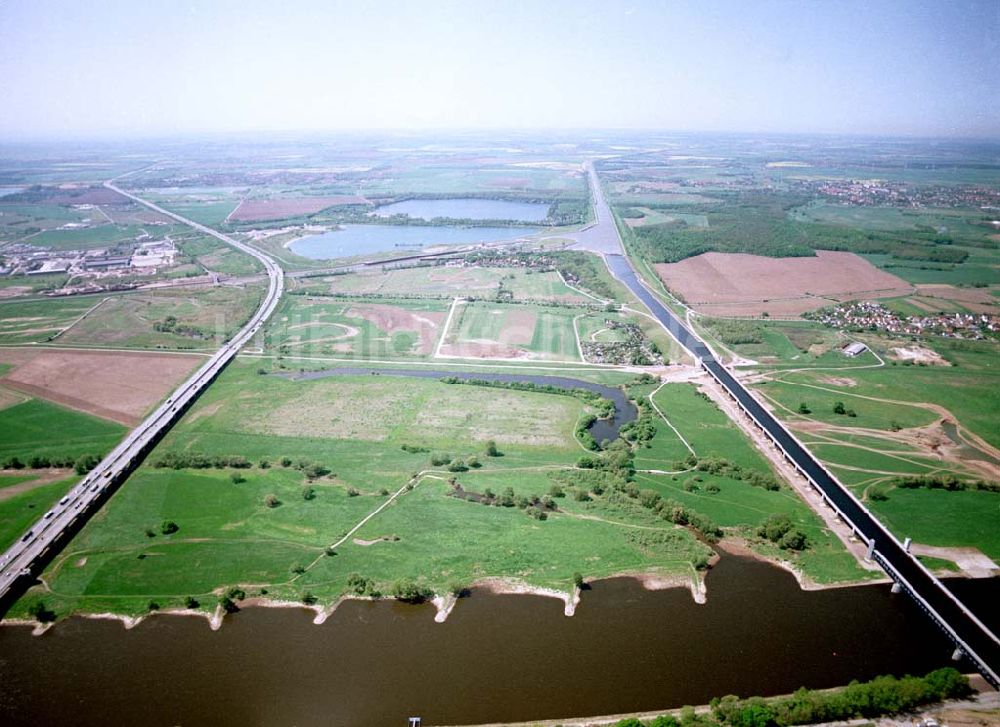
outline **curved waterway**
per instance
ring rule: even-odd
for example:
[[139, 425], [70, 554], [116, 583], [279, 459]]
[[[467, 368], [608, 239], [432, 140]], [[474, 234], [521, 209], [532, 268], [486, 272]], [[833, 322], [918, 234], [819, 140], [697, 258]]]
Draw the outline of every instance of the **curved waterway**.
[[402, 376], [429, 379], [440, 379], [450, 377], [465, 381], [476, 380], [510, 383], [530, 383], [541, 386], [584, 389], [611, 400], [616, 410], [611, 418], [595, 420], [588, 430], [597, 442], [616, 439], [621, 426], [636, 419], [638, 410], [621, 389], [614, 387], [561, 376], [491, 373], [471, 373], [439, 370], [354, 367], [335, 367], [330, 369], [282, 375], [293, 380], [312, 380], [334, 376], [355, 375], [375, 375]]
[[[820, 688], [886, 673], [921, 673], [950, 664], [951, 646], [905, 595], [892, 595], [887, 585], [805, 592], [786, 571], [752, 559], [726, 554], [707, 576], [708, 603], [696, 605], [685, 588], [646, 592], [633, 578], [602, 580], [585, 592], [573, 618], [564, 616], [562, 601], [535, 596], [494, 595], [476, 590], [460, 601], [445, 623], [435, 623], [432, 605], [412, 606], [389, 601], [343, 603], [323, 625], [312, 624], [313, 613], [300, 609], [249, 608], [226, 619], [220, 631], [212, 632], [204, 618], [155, 616], [127, 632], [119, 622], [73, 618], [34, 638], [27, 627], [0, 627], [0, 717], [7, 726], [58, 724], [91, 725], [336, 725], [340, 727], [404, 726], [408, 715], [421, 715], [425, 724], [467, 724], [646, 711], [706, 702], [713, 696], [787, 693], [801, 686]], [[987, 602], [1000, 596], [999, 579], [965, 583], [972, 597]]]

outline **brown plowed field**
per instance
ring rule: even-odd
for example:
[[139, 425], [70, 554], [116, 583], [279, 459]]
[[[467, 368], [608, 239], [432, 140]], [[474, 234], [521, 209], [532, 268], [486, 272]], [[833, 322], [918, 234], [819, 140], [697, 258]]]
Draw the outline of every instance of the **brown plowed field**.
[[183, 381], [204, 359], [198, 356], [135, 352], [31, 350], [0, 350], [0, 363], [12, 363], [16, 367], [0, 379], [4, 386], [81, 411], [130, 426], [137, 424], [146, 412]]
[[245, 200], [230, 214], [229, 219], [233, 221], [261, 221], [276, 220], [314, 214], [330, 207], [344, 205], [368, 204], [368, 200], [363, 197], [351, 195], [347, 196], [309, 197], [282, 199], [257, 199]]
[[918, 291], [921, 296], [957, 302], [963, 307], [973, 312], [986, 313], [996, 313], [1000, 303], [1000, 298], [995, 297], [991, 288], [961, 288], [946, 284], [922, 284], [917, 286]]
[[773, 258], [746, 254], [709, 252], [677, 263], [654, 265], [655, 269], [668, 288], [682, 296], [689, 305], [710, 314], [723, 315], [796, 315], [841, 301], [899, 296], [913, 293], [913, 288], [903, 280], [877, 268], [861, 257], [847, 252], [818, 251], [815, 257]]

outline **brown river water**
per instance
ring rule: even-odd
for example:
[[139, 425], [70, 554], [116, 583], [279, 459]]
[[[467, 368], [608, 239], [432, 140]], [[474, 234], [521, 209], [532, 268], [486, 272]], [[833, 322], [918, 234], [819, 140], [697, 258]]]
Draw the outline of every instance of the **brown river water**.
[[[828, 687], [885, 673], [921, 673], [950, 664], [951, 645], [904, 595], [892, 595], [887, 584], [803, 592], [791, 575], [769, 564], [726, 554], [708, 576], [708, 602], [698, 606], [685, 588], [646, 592], [633, 578], [601, 580], [585, 593], [573, 617], [563, 616], [563, 602], [548, 597], [477, 593], [460, 601], [444, 624], [434, 623], [435, 608], [389, 602], [345, 602], [322, 626], [312, 624], [313, 613], [305, 610], [250, 608], [228, 618], [217, 633], [201, 618], [157, 616], [127, 632], [119, 622], [72, 618], [36, 638], [19, 625], [0, 628], [0, 723], [7, 725], [280, 725], [405, 726], [408, 715], [422, 715], [425, 724], [468, 724], [646, 711], [707, 702], [712, 696], [788, 693], [800, 686]], [[961, 595], [970, 602], [997, 603], [1000, 579], [960, 583]]]

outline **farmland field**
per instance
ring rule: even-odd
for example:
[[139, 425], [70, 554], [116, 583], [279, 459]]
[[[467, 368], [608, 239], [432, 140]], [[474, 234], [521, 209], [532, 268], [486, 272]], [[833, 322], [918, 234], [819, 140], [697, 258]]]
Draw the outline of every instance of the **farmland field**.
[[[59, 336], [59, 343], [70, 345], [157, 348], [206, 351], [213, 350], [242, 326], [256, 308], [263, 293], [263, 287], [259, 285], [242, 286], [217, 286], [161, 289], [108, 297], [85, 317]], [[88, 297], [89, 306], [100, 302], [100, 298]]]
[[38, 397], [121, 424], [134, 425], [203, 361], [202, 357], [139, 352], [134, 353], [41, 349], [0, 349], [0, 362], [13, 364], [12, 370], [3, 373], [0, 384], [27, 395]]
[[91, 308], [100, 302], [100, 298], [87, 296], [69, 298], [39, 299], [4, 302], [0, 303], [0, 343], [16, 343], [43, 342], [53, 339]]
[[716, 315], [758, 316], [764, 314], [790, 317], [844, 300], [880, 298], [911, 293], [913, 289], [906, 282], [874, 267], [862, 258], [851, 253], [819, 251], [815, 257], [771, 258], [743, 254], [707, 253], [675, 263], [655, 265], [656, 269], [666, 286], [699, 311]]
[[494, 305], [483, 303], [464, 303], [456, 306], [453, 318], [441, 351], [441, 355], [480, 358], [516, 358], [520, 359], [580, 361], [572, 321], [574, 310], [518, 305]]
[[374, 299], [357, 300], [302, 296], [291, 296], [279, 309], [267, 329], [267, 340], [270, 346], [288, 355], [329, 354], [362, 358], [382, 358], [400, 356], [428, 356], [433, 352], [447, 313], [447, 301]]

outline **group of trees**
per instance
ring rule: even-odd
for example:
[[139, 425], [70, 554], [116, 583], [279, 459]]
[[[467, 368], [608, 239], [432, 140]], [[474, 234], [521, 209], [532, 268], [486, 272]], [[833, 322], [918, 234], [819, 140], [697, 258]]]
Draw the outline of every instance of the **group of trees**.
[[246, 469], [252, 466], [251, 462], [241, 455], [208, 455], [190, 452], [168, 452], [153, 463], [156, 468], [187, 469], [207, 469], [212, 468], [223, 469], [227, 468]]
[[956, 491], [973, 490], [1000, 493], [1000, 482], [981, 480], [962, 480], [951, 474], [942, 474], [917, 476], [913, 475], [895, 478], [889, 482], [890, 486], [906, 489], [941, 489], [949, 491]]
[[772, 474], [746, 469], [738, 464], [720, 457], [711, 457], [699, 458], [692, 455], [685, 461], [699, 471], [721, 476], [740, 481], [744, 481], [753, 486], [762, 488], [771, 491], [779, 491], [780, 483]]
[[21, 470], [26, 467], [33, 469], [58, 468], [67, 468], [72, 467], [77, 474], [82, 475], [93, 469], [103, 458], [104, 454], [84, 454], [76, 457], [55, 455], [36, 454], [23, 458], [16, 455], [12, 455], [5, 458], [0, 465], [3, 469]]

